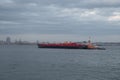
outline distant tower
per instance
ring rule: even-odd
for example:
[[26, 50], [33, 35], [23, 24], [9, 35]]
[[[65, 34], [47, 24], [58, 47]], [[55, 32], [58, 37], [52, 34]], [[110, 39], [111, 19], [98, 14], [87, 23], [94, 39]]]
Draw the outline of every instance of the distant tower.
[[18, 42], [20, 45], [22, 42], [22, 40], [20, 38]]
[[6, 38], [6, 43], [9, 44], [11, 43], [11, 38], [9, 37]]

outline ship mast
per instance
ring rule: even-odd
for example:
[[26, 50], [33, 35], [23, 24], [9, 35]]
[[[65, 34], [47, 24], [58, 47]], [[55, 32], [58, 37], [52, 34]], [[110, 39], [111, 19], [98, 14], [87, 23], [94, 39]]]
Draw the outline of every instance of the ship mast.
[[88, 43], [91, 43], [91, 37], [89, 37]]

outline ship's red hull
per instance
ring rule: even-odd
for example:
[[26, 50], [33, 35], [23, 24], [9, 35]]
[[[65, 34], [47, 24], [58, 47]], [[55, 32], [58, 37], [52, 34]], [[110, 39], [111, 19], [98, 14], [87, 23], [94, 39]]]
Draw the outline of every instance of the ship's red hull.
[[42, 43], [37, 45], [39, 46], [37, 47], [42, 48], [63, 48], [74, 49], [78, 49], [87, 48], [87, 45], [80, 44], [74, 43]]
[[39, 43], [38, 46], [38, 48], [51, 48], [64, 49], [102, 49], [104, 48], [99, 48], [92, 45], [79, 43]]

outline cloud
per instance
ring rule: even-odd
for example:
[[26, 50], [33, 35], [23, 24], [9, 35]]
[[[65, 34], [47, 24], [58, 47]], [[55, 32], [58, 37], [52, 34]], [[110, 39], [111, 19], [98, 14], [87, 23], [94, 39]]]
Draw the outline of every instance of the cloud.
[[9, 6], [9, 8], [15, 6], [15, 4], [13, 0], [3, 0], [1, 1], [0, 2], [0, 7], [8, 8]]
[[19, 24], [21, 23], [17, 23], [12, 21], [0, 21], [0, 24]]
[[14, 0], [2, 0], [0, 3], [0, 5], [11, 4], [15, 3], [12, 1]]
[[83, 0], [79, 1], [79, 2], [75, 4], [75, 3], [72, 5], [77, 6], [84, 8], [109, 8], [112, 7], [110, 8], [116, 7], [114, 8], [120, 7], [120, 1], [118, 0], [88, 0], [90, 1], [86, 0]]
[[38, 6], [37, 3], [28, 3], [27, 5], [31, 7], [37, 7]]
[[120, 21], [120, 15], [115, 15], [117, 16], [110, 16], [108, 20], [111, 21]]
[[106, 16], [102, 14], [101, 14], [100, 10], [102, 9], [91, 9], [77, 8], [66, 8], [53, 5], [51, 5], [47, 7], [50, 12], [51, 12], [56, 16], [60, 18], [60, 17], [63, 18], [70, 18], [72, 20], [83, 21], [87, 21], [85, 22], [90, 21], [97, 21], [95, 20], [101, 21], [99, 20], [103, 21], [107, 21], [107, 16]]
[[100, 37], [98, 36], [107, 35], [117, 35], [117, 37], [120, 33], [119, 31], [120, 29], [120, 22], [119, 24], [120, 18], [120, 1], [118, 0], [88, 0], [90, 1], [86, 0], [1, 0], [0, 5], [0, 35], [16, 34], [17, 35], [32, 34], [36, 34], [38, 35], [43, 34], [52, 35], [56, 34], [55, 38], [56, 37], [62, 35], [79, 35], [79, 37], [82, 36], [94, 35]]
[[108, 18], [109, 21], [120, 21], [120, 12], [113, 12], [113, 15]]
[[75, 1], [71, 0], [59, 0], [61, 1], [55, 0], [47, 1], [45, 0], [44, 3], [45, 1], [49, 3], [47, 4], [55, 4], [59, 6], [66, 7], [70, 7], [71, 8], [75, 7], [86, 8], [105, 8], [109, 7], [107, 8], [112, 7], [110, 8], [114, 7], [117, 8], [115, 7], [120, 7], [120, 1], [118, 0], [88, 0], [90, 1], [86, 0], [73, 0]]
[[22, 15], [20, 16], [25, 16], [26, 18], [26, 16], [30, 17], [31, 16], [35, 17], [36, 16], [41, 16], [37, 13], [33, 12], [24, 12], [20, 14]]

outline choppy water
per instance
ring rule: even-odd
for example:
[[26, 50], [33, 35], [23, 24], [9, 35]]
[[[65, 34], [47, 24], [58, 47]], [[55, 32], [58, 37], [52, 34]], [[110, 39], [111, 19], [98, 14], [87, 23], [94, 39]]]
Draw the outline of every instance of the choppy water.
[[107, 50], [85, 50], [63, 49], [41, 49], [36, 47], [38, 46], [34, 46], [12, 45], [0, 45], [0, 80], [120, 80], [120, 46], [106, 46]]

